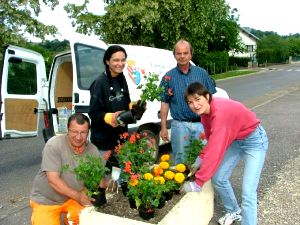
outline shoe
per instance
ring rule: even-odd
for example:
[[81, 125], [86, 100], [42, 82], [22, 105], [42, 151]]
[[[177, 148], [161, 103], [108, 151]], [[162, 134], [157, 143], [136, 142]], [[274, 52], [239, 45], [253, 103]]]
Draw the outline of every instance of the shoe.
[[230, 225], [234, 223], [236, 221], [240, 221], [242, 220], [242, 216], [240, 215], [241, 211], [240, 209], [239, 211], [230, 213], [227, 213], [222, 217], [218, 220], [218, 223], [221, 225]]

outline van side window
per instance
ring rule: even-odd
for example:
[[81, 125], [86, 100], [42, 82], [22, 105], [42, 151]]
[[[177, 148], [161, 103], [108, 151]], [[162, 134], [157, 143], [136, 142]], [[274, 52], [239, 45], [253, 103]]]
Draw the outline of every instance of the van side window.
[[9, 60], [9, 68], [7, 90], [8, 94], [9, 94], [32, 95], [37, 93], [37, 80], [36, 75], [37, 73], [36, 68], [36, 64], [19, 60]]
[[106, 50], [102, 49], [91, 46], [80, 44], [76, 44], [75, 47], [75, 51], [76, 63], [77, 73], [78, 87], [83, 90], [87, 90], [89, 89], [91, 84], [105, 69], [105, 67], [103, 63], [103, 58], [105, 51]]

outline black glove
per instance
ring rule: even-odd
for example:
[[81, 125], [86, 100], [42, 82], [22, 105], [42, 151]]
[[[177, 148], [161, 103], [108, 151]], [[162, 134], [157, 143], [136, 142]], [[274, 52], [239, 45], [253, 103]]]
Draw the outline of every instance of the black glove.
[[144, 111], [145, 113], [146, 107], [146, 103], [145, 101], [141, 103], [141, 100], [138, 100], [136, 104], [132, 105], [132, 110], [131, 108], [132, 113], [138, 121], [139, 120], [142, 118]]

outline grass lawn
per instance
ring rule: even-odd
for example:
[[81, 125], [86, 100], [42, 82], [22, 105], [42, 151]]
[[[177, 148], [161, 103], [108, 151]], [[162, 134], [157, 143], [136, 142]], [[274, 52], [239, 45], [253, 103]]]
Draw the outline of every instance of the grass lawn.
[[255, 73], [261, 70], [233, 70], [235, 71], [231, 71], [224, 73], [212, 75], [212, 78], [216, 80], [223, 79], [230, 77], [240, 76], [245, 75], [252, 73]]

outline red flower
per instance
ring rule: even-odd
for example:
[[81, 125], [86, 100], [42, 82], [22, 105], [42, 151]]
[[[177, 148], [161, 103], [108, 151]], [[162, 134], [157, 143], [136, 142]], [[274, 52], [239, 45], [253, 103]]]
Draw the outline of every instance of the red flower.
[[129, 142], [133, 144], [136, 143], [136, 137], [133, 133], [130, 137], [129, 141], [131, 141]]
[[168, 95], [171, 96], [173, 95], [172, 88], [168, 88]]
[[166, 81], [170, 81], [171, 80], [171, 76], [167, 75], [166, 74], [165, 79]]
[[107, 152], [106, 150], [103, 156], [103, 159], [107, 161], [108, 161], [109, 157], [110, 158], [112, 151], [111, 150], [107, 150]]
[[199, 136], [200, 140], [204, 140], [205, 139], [205, 135], [202, 131]]
[[126, 161], [128, 162], [125, 162], [125, 167], [124, 172], [129, 173], [131, 173], [131, 169], [132, 163], [130, 161]]
[[120, 134], [120, 138], [123, 139], [127, 139], [129, 136], [128, 132], [124, 132], [123, 134]]

